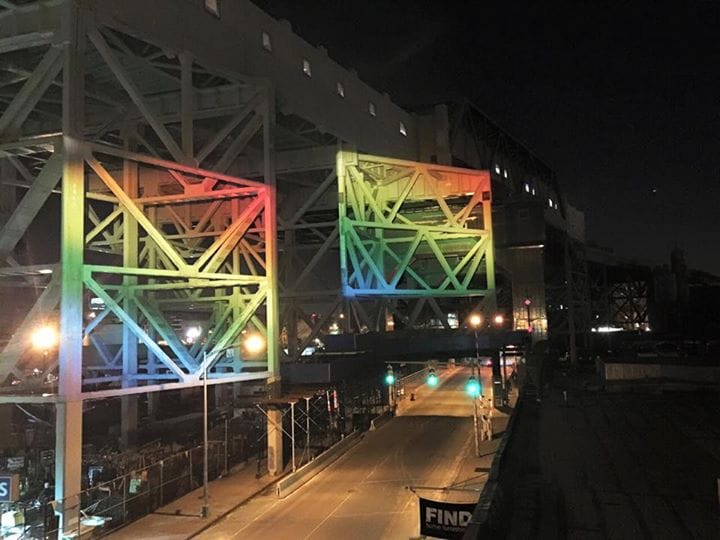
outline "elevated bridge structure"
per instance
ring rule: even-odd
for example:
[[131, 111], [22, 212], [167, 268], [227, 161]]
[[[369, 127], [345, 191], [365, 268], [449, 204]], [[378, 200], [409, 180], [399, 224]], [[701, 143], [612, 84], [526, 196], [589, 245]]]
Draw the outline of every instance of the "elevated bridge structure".
[[[533, 328], [533, 338], [547, 334], [544, 269], [545, 237], [532, 231], [552, 226], [566, 255], [583, 242], [582, 215], [567, 204], [550, 169], [468, 103], [449, 103], [411, 114], [294, 33], [289, 23], [273, 19], [249, 1], [167, 0], [2, 0], [0, 6], [0, 288], [7, 303], [27, 308], [6, 317], [0, 352], [0, 403], [52, 403], [56, 410], [56, 495], [64, 528], [77, 522], [81, 480], [82, 408], [86, 400], [121, 396], [124, 435], [137, 423], [137, 393], [248, 381], [268, 385], [271, 397], [280, 395], [280, 363], [296, 361], [322, 335], [452, 326], [472, 311], [483, 311], [488, 319], [501, 308], [513, 329]], [[31, 347], [30, 334], [44, 323], [58, 328], [60, 341], [40, 351]], [[268, 429], [268, 465], [273, 474], [282, 471], [282, 432]], [[567, 261], [563, 266], [565, 306], [582, 304], [573, 276], [583, 274]], [[248, 346], [250, 336], [259, 336], [266, 345], [262, 352]], [[516, 227], [515, 214], [529, 217], [524, 227]], [[572, 310], [567, 335], [575, 336]], [[269, 411], [269, 426], [279, 420]]]

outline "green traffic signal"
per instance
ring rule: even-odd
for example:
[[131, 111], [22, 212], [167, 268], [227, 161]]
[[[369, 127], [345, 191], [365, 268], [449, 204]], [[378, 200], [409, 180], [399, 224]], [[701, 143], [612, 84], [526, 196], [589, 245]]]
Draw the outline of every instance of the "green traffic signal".
[[395, 382], [395, 377], [393, 373], [387, 373], [385, 377], [385, 383], [388, 385], [393, 385]]
[[472, 375], [468, 380], [465, 387], [466, 393], [473, 398], [477, 398], [481, 392], [481, 386], [478, 380]]
[[437, 375], [433, 372], [432, 372], [428, 374], [427, 379], [427, 384], [432, 387], [437, 386], [439, 380]]

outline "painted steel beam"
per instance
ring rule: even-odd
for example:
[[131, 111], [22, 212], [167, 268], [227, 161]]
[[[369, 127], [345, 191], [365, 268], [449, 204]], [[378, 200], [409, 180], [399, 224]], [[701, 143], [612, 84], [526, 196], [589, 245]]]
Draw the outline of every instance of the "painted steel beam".
[[25, 233], [28, 227], [33, 221], [62, 176], [63, 164], [63, 157], [61, 153], [54, 153], [46, 163], [37, 177], [30, 185], [28, 190], [21, 200], [8, 220], [0, 230], [0, 258], [9, 255]]

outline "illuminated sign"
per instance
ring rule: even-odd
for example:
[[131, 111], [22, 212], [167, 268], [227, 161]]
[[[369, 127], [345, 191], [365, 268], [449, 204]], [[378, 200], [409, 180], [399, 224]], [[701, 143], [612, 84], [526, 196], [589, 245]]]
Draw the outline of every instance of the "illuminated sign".
[[19, 499], [19, 474], [0, 474], [0, 502], [13, 502]]
[[466, 504], [451, 503], [434, 501], [422, 498], [419, 498], [420, 520], [420, 534], [436, 538], [451, 539], [459, 539], [463, 538], [465, 530], [472, 517], [472, 513], [476, 505], [474, 503]]

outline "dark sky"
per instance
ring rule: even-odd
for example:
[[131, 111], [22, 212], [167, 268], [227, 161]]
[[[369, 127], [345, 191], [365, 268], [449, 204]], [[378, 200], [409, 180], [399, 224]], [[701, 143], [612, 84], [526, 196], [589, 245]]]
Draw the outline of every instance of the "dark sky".
[[274, 17], [288, 19], [297, 33], [313, 44], [326, 46], [330, 55], [344, 66], [357, 69], [361, 78], [379, 90], [388, 92], [397, 103], [411, 107], [436, 102], [449, 95], [465, 95], [508, 132], [527, 145], [555, 169], [571, 201], [585, 211], [589, 238], [625, 256], [647, 263], [667, 262], [673, 246], [684, 248], [689, 266], [720, 274], [720, 1], [682, 2], [480, 2], [401, 0], [332, 1], [254, 0]]

